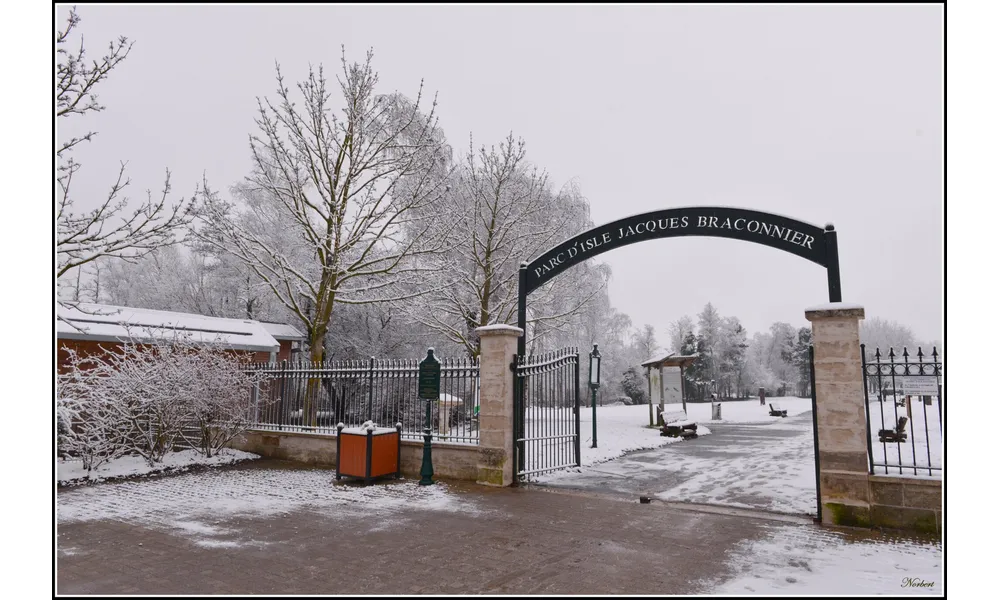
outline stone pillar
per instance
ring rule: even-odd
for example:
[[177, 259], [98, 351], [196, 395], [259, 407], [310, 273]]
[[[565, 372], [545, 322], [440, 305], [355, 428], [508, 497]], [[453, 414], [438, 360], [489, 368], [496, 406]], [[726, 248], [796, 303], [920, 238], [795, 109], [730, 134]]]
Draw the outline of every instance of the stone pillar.
[[510, 367], [516, 353], [518, 338], [524, 334], [521, 328], [505, 325], [494, 325], [477, 328], [476, 332], [480, 338], [480, 393], [478, 483], [493, 486], [510, 486], [514, 481], [515, 470], [514, 449], [514, 375]]
[[871, 515], [868, 478], [869, 472], [868, 448], [859, 331], [859, 321], [864, 318], [864, 307], [842, 303], [830, 304], [806, 310], [805, 317], [812, 323], [817, 427], [819, 444], [821, 517], [822, 523], [853, 526], [871, 526]]

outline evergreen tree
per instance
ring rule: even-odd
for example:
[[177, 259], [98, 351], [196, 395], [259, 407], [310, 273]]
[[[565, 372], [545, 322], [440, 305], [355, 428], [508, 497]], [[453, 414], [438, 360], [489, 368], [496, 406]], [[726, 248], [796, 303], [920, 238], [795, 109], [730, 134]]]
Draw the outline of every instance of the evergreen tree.
[[719, 388], [720, 396], [731, 397], [742, 397], [747, 360], [747, 350], [748, 346], [746, 332], [736, 317], [727, 317], [723, 322], [720, 344], [719, 365], [719, 374], [721, 381]]
[[716, 308], [709, 301], [698, 316], [699, 333], [698, 337], [702, 340], [704, 356], [705, 378], [709, 380], [720, 380], [719, 366], [717, 361], [720, 350], [719, 346], [722, 333], [722, 317]]
[[810, 394], [811, 366], [809, 358], [809, 349], [812, 343], [812, 336], [811, 329], [807, 327], [803, 327], [798, 330], [793, 359], [795, 365], [799, 376], [798, 385], [799, 397], [805, 397]]
[[695, 362], [684, 369], [685, 398], [704, 400], [706, 389], [710, 384], [710, 359], [705, 351], [705, 341], [701, 336], [697, 336], [691, 331], [685, 337], [682, 353], [687, 356], [697, 354], [698, 358]]
[[639, 405], [648, 403], [647, 383], [645, 377], [642, 376], [637, 367], [631, 367], [622, 374], [621, 387], [623, 393], [631, 399], [631, 404], [635, 405]]

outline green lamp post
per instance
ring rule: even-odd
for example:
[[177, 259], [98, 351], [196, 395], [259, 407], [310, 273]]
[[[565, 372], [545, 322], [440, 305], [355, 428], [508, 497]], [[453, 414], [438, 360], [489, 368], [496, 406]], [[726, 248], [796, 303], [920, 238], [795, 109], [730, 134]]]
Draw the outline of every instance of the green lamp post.
[[422, 465], [420, 470], [421, 478], [418, 485], [433, 485], [433, 469], [431, 451], [431, 402], [440, 399], [440, 374], [441, 368], [440, 363], [434, 355], [434, 349], [429, 347], [426, 358], [419, 365], [418, 388], [420, 398], [426, 401], [425, 426], [423, 432], [424, 441]]
[[601, 355], [596, 344], [594, 344], [592, 352], [590, 354], [590, 363], [589, 382], [592, 392], [592, 448], [597, 448], [597, 425], [596, 398], [597, 390], [600, 385], [600, 373]]

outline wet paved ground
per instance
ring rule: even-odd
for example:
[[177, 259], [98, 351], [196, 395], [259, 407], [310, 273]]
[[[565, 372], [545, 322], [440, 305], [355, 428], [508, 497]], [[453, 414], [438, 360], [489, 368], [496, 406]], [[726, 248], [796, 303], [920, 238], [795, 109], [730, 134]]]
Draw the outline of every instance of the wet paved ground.
[[[908, 539], [893, 540], [879, 533], [830, 531], [813, 525], [809, 519], [730, 508], [679, 506], [657, 500], [641, 505], [624, 493], [535, 486], [501, 490], [457, 482], [421, 487], [411, 480], [373, 486], [335, 485], [332, 471], [271, 460], [206, 471], [66, 489], [58, 493], [57, 594], [472, 594], [476, 593], [577, 594], [813, 593], [942, 593], [939, 544]], [[929, 588], [901, 589], [900, 578], [908, 576], [935, 583]], [[684, 452], [726, 452], [719, 442], [696, 450], [693, 443]], [[732, 439], [757, 435], [733, 425]], [[712, 435], [691, 442], [711, 442]]]
[[[334, 488], [332, 471], [288, 469], [277, 461], [262, 461], [256, 466], [231, 469], [226, 473], [180, 475], [139, 482], [100, 485], [61, 491], [58, 548], [58, 594], [423, 593], [659, 593], [667, 584], [673, 593], [696, 593], [723, 573], [717, 558], [744, 541], [763, 537], [774, 522], [763, 519], [675, 510], [586, 494], [448, 484], [442, 487], [450, 505], [439, 497], [410, 508], [405, 502], [387, 504], [384, 495], [350, 499], [357, 489], [344, 488], [343, 503], [325, 491], [306, 495], [302, 504], [274, 486], [287, 478], [288, 485]], [[379, 486], [383, 489], [418, 493], [413, 481]], [[241, 502], [253, 510], [231, 510]], [[283, 507], [273, 506], [276, 493]]]
[[641, 495], [656, 496], [666, 500], [716, 503], [796, 514], [815, 514], [815, 488], [811, 413], [807, 412], [777, 422], [752, 424], [708, 423], [712, 434], [658, 448], [633, 452], [614, 460], [545, 478], [537, 485], [598, 492], [633, 499]]

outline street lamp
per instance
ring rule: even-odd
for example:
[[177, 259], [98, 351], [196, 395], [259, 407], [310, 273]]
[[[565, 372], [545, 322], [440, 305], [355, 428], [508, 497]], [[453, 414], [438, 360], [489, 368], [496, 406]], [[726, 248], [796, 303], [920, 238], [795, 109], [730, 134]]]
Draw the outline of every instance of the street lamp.
[[601, 355], [599, 352], [597, 344], [594, 344], [592, 352], [590, 354], [590, 363], [589, 382], [592, 392], [592, 448], [597, 448], [597, 424], [596, 401], [596, 394], [600, 384], [600, 371]]

